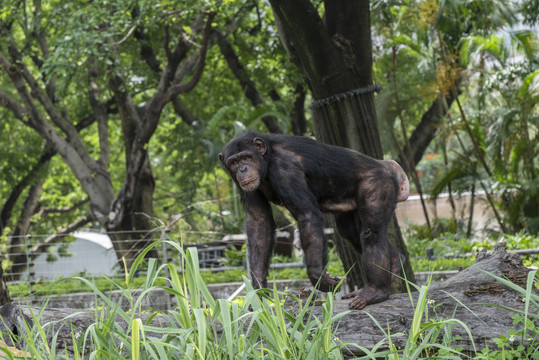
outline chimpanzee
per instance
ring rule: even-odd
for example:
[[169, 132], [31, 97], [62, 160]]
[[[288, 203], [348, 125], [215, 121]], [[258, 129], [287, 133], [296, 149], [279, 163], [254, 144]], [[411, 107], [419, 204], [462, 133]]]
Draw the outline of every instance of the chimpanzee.
[[322, 291], [332, 291], [339, 281], [325, 272], [327, 244], [324, 234], [323, 213], [335, 213], [338, 231], [361, 253], [367, 280], [366, 286], [343, 297], [351, 298], [350, 309], [363, 309], [366, 305], [384, 301], [388, 298], [392, 275], [400, 270], [402, 256], [387, 240], [387, 228], [397, 202], [407, 200], [409, 193], [409, 183], [406, 175], [400, 166], [392, 160], [377, 160], [361, 153], [348, 149], [321, 143], [307, 137], [246, 132], [230, 141], [219, 156], [221, 162], [239, 187], [247, 215], [246, 220], [251, 277], [255, 287], [266, 287], [269, 262], [273, 247], [275, 227], [270, 202], [286, 207], [297, 222], [309, 278]]

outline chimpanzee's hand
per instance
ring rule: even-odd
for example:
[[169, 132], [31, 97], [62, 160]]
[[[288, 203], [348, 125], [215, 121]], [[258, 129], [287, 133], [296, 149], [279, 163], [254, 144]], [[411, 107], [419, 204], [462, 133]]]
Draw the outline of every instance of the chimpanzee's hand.
[[317, 289], [323, 292], [330, 292], [336, 289], [340, 281], [340, 278], [335, 277], [331, 277], [329, 273], [325, 273], [320, 279], [320, 280], [318, 284]]

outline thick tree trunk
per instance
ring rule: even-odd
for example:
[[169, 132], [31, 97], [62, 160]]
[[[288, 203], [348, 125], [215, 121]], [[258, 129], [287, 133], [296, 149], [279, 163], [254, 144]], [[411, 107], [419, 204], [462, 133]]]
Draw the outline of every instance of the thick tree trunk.
[[[312, 106], [315, 135], [321, 141], [329, 144], [352, 148], [379, 159], [383, 156], [377, 122], [373, 96], [375, 88], [372, 84], [372, 56], [370, 28], [370, 5], [368, 0], [336, 1], [325, 1], [325, 27], [317, 11], [308, 0], [287, 1], [283, 0], [270, 0], [281, 39], [290, 57], [298, 66], [303, 73], [312, 92], [315, 101]], [[363, 270], [358, 265], [360, 257], [343, 239], [337, 236], [336, 245], [346, 270], [352, 269], [347, 278], [350, 288], [363, 286]], [[395, 218], [390, 224], [390, 242], [399, 249], [401, 253], [408, 255]], [[397, 292], [405, 292], [404, 281], [397, 280], [393, 290]], [[406, 261], [405, 270], [409, 280], [414, 278], [410, 264]]]
[[[133, 192], [134, 196], [130, 198], [125, 197], [123, 192], [118, 196], [117, 200], [122, 198], [123, 214], [120, 222], [111, 222], [106, 224], [108, 230], [112, 239], [118, 260], [122, 262], [124, 258], [128, 267], [132, 264], [136, 257], [153, 241], [152, 237], [153, 219], [153, 195], [155, 183], [148, 158], [138, 172], [135, 191]], [[147, 257], [159, 258], [155, 248], [148, 252]]]
[[454, 95], [451, 93], [444, 97], [440, 97], [435, 100], [427, 111], [423, 115], [420, 122], [414, 130], [409, 139], [414, 164], [418, 164], [421, 160], [428, 146], [434, 138], [437, 131], [442, 121], [445, 114], [450, 107], [454, 100]]

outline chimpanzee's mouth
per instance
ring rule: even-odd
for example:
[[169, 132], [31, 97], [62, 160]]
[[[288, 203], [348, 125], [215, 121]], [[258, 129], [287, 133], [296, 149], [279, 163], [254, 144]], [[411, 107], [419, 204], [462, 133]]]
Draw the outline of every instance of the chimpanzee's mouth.
[[242, 181], [240, 183], [241, 188], [246, 191], [250, 191], [255, 190], [258, 186], [258, 179], [257, 177], [254, 177], [245, 179]]

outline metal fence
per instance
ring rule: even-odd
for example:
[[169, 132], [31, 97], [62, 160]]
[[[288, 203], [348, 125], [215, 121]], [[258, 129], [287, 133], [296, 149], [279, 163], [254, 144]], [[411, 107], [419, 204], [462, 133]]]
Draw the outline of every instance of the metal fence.
[[[111, 238], [108, 234], [98, 231], [79, 231], [63, 238], [55, 244], [47, 243], [51, 236], [29, 235], [15, 239], [11, 238], [11, 242], [2, 246], [2, 261], [4, 269], [4, 278], [10, 289], [16, 285], [26, 284], [25, 292], [32, 291], [32, 287], [39, 283], [60, 278], [69, 278], [74, 276], [95, 277], [115, 277], [125, 275], [125, 270], [121, 258], [124, 254], [118, 252], [114, 249]], [[201, 269], [210, 269], [214, 271], [220, 271], [245, 268], [245, 266], [228, 266], [224, 258], [225, 251], [232, 245], [239, 250], [246, 240], [246, 236], [242, 234], [231, 235], [220, 237], [218, 233], [205, 234], [206, 239], [213, 237], [213, 241], [203, 244], [187, 244], [183, 247], [196, 247], [198, 251], [199, 261]], [[156, 252], [159, 262], [180, 264], [180, 258], [178, 252], [166, 246], [156, 246]], [[114, 233], [116, 241], [123, 242], [134, 246], [145, 238], [142, 232], [138, 238], [131, 235], [123, 239]], [[426, 257], [433, 259], [441, 257], [448, 258], [459, 258], [476, 256], [475, 252], [447, 256], [430, 254]], [[293, 246], [288, 232], [279, 232], [277, 241], [288, 246]], [[272, 264], [272, 268], [279, 268], [302, 267], [304, 263], [298, 262]], [[176, 238], [170, 234], [158, 233], [154, 240], [166, 239], [179, 242], [180, 236]], [[509, 251], [524, 255], [539, 254], [539, 249], [528, 249]], [[144, 275], [144, 269], [140, 269], [139, 275]], [[12, 297], [16, 297], [18, 292], [12, 292]]]

